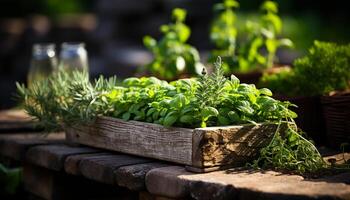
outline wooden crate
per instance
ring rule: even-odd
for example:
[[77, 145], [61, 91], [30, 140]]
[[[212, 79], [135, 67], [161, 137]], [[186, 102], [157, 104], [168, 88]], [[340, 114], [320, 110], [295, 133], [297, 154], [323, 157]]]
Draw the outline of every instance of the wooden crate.
[[68, 141], [105, 149], [146, 157], [173, 162], [186, 165], [188, 170], [196, 172], [202, 172], [211, 171], [244, 164], [247, 161], [254, 159], [258, 153], [260, 148], [267, 145], [270, 141], [277, 128], [277, 124], [272, 123], [268, 123], [253, 125], [253, 124], [234, 126], [211, 127], [190, 129], [169, 127], [169, 128], [156, 124], [134, 121], [124, 121], [120, 119], [105, 117], [99, 117], [94, 123], [66, 128], [66, 138]]

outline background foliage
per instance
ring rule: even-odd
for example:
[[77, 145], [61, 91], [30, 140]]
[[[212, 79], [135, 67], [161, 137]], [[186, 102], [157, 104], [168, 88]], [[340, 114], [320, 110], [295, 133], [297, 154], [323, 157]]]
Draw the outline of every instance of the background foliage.
[[326, 95], [331, 92], [336, 91], [343, 91], [350, 88], [350, 44], [346, 45], [340, 45], [333, 43], [315, 41], [313, 46], [309, 50], [307, 55], [294, 61], [294, 68], [290, 71], [284, 71], [280, 73], [271, 75], [265, 75], [261, 81], [261, 85], [271, 88], [275, 92], [282, 94], [295, 96], [296, 95], [312, 96], [315, 95]]

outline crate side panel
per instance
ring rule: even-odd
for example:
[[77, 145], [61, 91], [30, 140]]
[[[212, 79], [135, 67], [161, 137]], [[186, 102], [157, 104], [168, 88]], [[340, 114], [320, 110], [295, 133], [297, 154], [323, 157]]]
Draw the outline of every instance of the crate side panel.
[[78, 143], [100, 148], [126, 153], [146, 157], [169, 161], [181, 164], [192, 165], [192, 129], [178, 128], [168, 128], [155, 124], [132, 121], [124, 121], [119, 119], [104, 117], [100, 117], [92, 125], [84, 125], [68, 128], [66, 129], [67, 140]]

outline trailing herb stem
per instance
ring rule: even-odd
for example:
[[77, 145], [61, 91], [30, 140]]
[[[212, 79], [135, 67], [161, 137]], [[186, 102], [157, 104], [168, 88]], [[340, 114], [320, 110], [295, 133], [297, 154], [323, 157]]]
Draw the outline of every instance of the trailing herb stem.
[[[283, 122], [281, 119], [279, 122], [275, 133], [270, 143], [265, 147], [260, 150], [260, 155], [258, 159], [253, 162], [252, 166], [256, 168], [271, 168], [279, 170], [289, 170], [294, 171], [298, 173], [313, 173], [318, 171], [327, 167], [327, 165], [320, 154], [315, 146], [298, 132], [297, 127], [293, 119], [287, 119]], [[281, 124], [286, 123], [286, 129], [281, 128]]]

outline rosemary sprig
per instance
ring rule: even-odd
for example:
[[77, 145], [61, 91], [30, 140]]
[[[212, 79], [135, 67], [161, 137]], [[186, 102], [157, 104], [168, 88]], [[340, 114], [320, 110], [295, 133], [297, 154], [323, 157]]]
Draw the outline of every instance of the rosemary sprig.
[[222, 95], [226, 80], [223, 69], [222, 68], [222, 64], [221, 57], [217, 57], [217, 59], [214, 65], [215, 68], [213, 73], [212, 74], [208, 74], [206, 69], [204, 67], [202, 72], [202, 76], [199, 77], [198, 82], [198, 87], [195, 94], [197, 99], [201, 106], [202, 107], [207, 106], [216, 107], [220, 101], [220, 99]]

